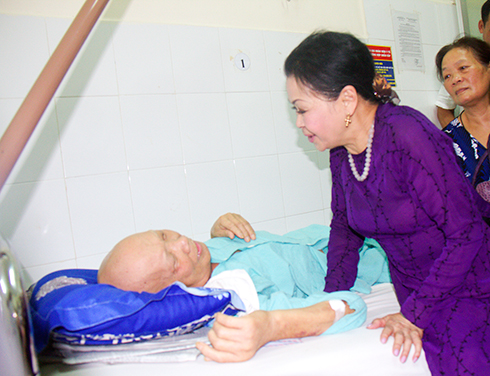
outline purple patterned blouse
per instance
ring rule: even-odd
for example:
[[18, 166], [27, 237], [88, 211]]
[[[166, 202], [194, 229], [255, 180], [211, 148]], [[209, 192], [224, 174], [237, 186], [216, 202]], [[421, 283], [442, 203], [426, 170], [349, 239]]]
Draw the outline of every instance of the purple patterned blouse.
[[[390, 266], [390, 272], [403, 315], [418, 327], [425, 329], [443, 308], [447, 297], [466, 298], [490, 297], [489, 228], [482, 219], [482, 214], [490, 213], [490, 206], [480, 198], [458, 165], [451, 139], [430, 122], [424, 115], [409, 107], [386, 104], [379, 106], [376, 114], [371, 166], [367, 180], [359, 183], [354, 177], [349, 166], [346, 148], [340, 147], [331, 150], [330, 161], [333, 183], [331, 203], [333, 214], [328, 252], [328, 268], [325, 291], [347, 290], [353, 285], [357, 273], [358, 251], [365, 237], [376, 239], [386, 252]], [[365, 152], [353, 157], [358, 171], [363, 171]]]

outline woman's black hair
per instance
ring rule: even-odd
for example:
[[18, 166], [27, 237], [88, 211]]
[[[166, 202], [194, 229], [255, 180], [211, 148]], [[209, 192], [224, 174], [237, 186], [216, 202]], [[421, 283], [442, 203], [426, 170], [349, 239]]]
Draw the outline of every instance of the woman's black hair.
[[293, 77], [306, 86], [327, 98], [333, 100], [337, 99], [342, 89], [348, 85], [352, 85], [361, 97], [376, 104], [378, 100], [374, 94], [373, 85], [375, 74], [374, 64], [372, 56], [366, 45], [350, 34], [325, 31], [319, 31], [310, 35], [297, 46], [286, 59], [284, 68], [287, 77]]
[[487, 66], [490, 64], [490, 46], [485, 42], [479, 39], [472, 37], [465, 36], [456, 40], [452, 43], [445, 46], [440, 49], [436, 56], [435, 61], [437, 72], [438, 78], [443, 81], [442, 67], [442, 63], [443, 59], [448, 52], [456, 48], [464, 49], [472, 52], [474, 56], [482, 65]]

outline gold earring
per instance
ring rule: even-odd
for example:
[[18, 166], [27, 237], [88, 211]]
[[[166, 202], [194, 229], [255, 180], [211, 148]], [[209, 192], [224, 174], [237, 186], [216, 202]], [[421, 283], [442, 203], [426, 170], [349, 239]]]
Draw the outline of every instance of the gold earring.
[[345, 127], [347, 128], [352, 121], [351, 119], [351, 115], [349, 113], [346, 115], [345, 122]]

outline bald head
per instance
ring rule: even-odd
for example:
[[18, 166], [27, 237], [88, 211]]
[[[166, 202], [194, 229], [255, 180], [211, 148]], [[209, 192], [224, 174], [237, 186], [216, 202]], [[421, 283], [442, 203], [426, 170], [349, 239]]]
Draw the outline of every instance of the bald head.
[[168, 284], [162, 283], [158, 277], [158, 271], [155, 267], [156, 265], [151, 262], [152, 256], [148, 251], [151, 247], [151, 238], [150, 234], [144, 233], [139, 233], [130, 236], [119, 242], [109, 253], [103, 261], [99, 269], [98, 276], [98, 282], [112, 285], [123, 290], [140, 292], [144, 291], [149, 292], [156, 292], [160, 290], [173, 282], [169, 282]]
[[211, 267], [209, 251], [203, 243], [195, 242], [188, 238], [170, 230], [152, 230], [129, 236], [118, 243], [103, 260], [98, 273], [98, 282], [112, 285], [123, 290], [155, 293], [175, 282], [179, 281], [190, 287], [204, 286], [211, 274]]

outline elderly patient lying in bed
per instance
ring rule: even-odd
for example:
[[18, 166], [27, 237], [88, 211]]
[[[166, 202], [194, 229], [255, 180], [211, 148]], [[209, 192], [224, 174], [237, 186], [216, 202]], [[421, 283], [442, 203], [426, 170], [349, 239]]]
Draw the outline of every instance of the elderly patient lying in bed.
[[326, 257], [322, 250], [327, 245], [329, 230], [326, 226], [311, 226], [301, 231], [288, 234], [282, 237], [260, 232], [256, 235], [250, 224], [239, 215], [227, 213], [217, 220], [211, 231], [212, 239], [205, 244], [188, 238], [170, 230], [149, 231], [132, 235], [119, 242], [103, 261], [98, 274], [98, 282], [112, 285], [121, 289], [140, 292], [157, 292], [177, 281], [191, 287], [205, 286], [210, 278], [229, 270], [244, 269], [253, 291], [257, 291], [260, 309], [241, 317], [233, 317], [218, 313], [215, 322], [208, 336], [211, 346], [198, 342], [197, 347], [207, 359], [223, 362], [243, 361], [251, 358], [264, 344], [275, 340], [319, 335], [325, 332], [336, 333], [360, 326], [365, 320], [366, 310], [364, 302], [354, 293], [345, 291], [328, 294], [323, 292], [324, 279], [326, 274]]

